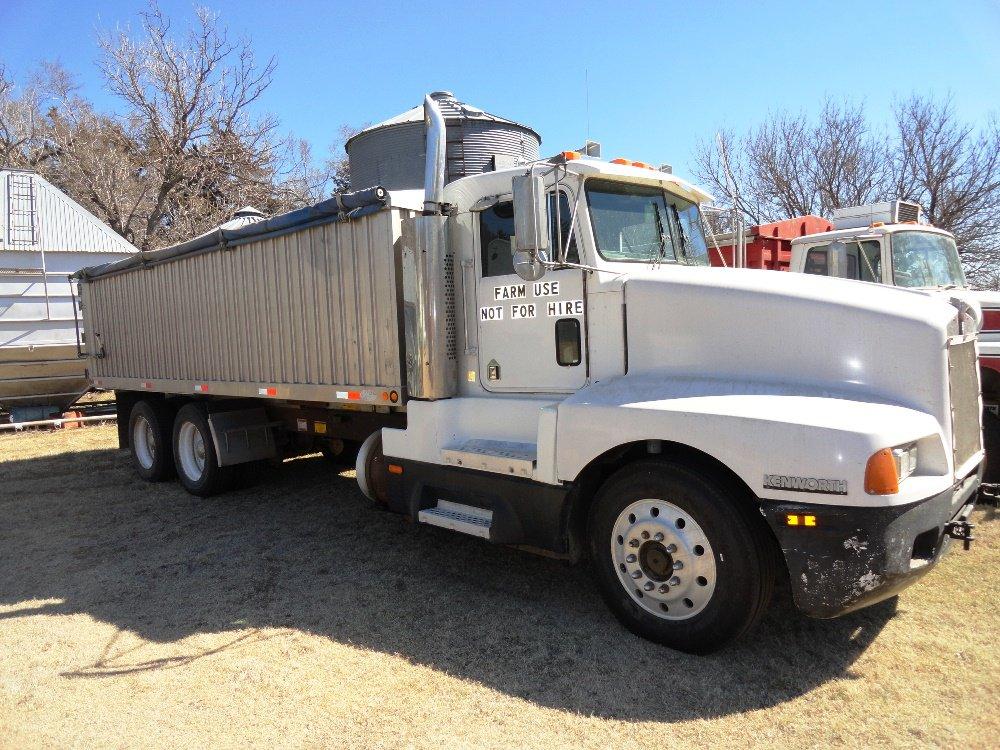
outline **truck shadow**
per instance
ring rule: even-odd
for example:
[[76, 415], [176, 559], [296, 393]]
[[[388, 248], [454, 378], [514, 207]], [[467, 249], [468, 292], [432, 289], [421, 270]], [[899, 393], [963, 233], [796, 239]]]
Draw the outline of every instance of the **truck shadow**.
[[[338, 474], [319, 456], [288, 462], [255, 485], [208, 501], [189, 496], [175, 484], [147, 485], [134, 478], [126, 453], [98, 450], [0, 464], [0, 607], [34, 600], [36, 604], [0, 616], [83, 613], [151, 641], [167, 643], [198, 633], [233, 633], [233, 647], [247, 647], [246, 630], [297, 629], [410, 660], [548, 707], [616, 719], [670, 721], [715, 717], [775, 705], [800, 695], [829, 680], [851, 676], [851, 667], [895, 613], [894, 601], [833, 621], [808, 620], [779, 605], [753, 634], [722, 653], [694, 658], [649, 643], [627, 633], [606, 610], [584, 567], [530, 555], [438, 529], [418, 526], [379, 510], [362, 497], [351, 477]], [[95, 646], [92, 668], [66, 673], [65, 677], [100, 677], [131, 670], [104, 669], [107, 653]], [[132, 666], [149, 669], [183, 666], [183, 659]]]

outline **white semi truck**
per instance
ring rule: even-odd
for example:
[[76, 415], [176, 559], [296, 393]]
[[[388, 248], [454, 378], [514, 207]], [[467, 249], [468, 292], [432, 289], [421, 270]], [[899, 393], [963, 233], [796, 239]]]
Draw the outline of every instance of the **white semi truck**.
[[[486, 171], [467, 169], [476, 150], [465, 144], [466, 176], [455, 176], [454, 142], [486, 115], [437, 93], [426, 97], [418, 125], [427, 145], [408, 157], [424, 164], [424, 189], [376, 187], [79, 274], [89, 372], [95, 386], [117, 390], [120, 441], [140, 475], [153, 482], [173, 477], [195, 495], [223, 491], [242, 464], [316, 450], [356, 464], [358, 484], [370, 498], [421, 523], [574, 560], [588, 557], [606, 603], [627, 628], [651, 640], [694, 653], [713, 651], [746, 632], [763, 615], [778, 577], [788, 579], [797, 608], [814, 617], [833, 617], [893, 596], [933, 567], [954, 538], [971, 540], [968, 518], [979, 485], [982, 459], [979, 383], [972, 323], [966, 308], [871, 284], [845, 298], [840, 280], [708, 268], [699, 210], [707, 194], [671, 174], [620, 159], [610, 162], [566, 152], [550, 159], [491, 158]], [[412, 110], [385, 127], [413, 124]], [[525, 148], [523, 129], [505, 141]], [[508, 127], [497, 117], [479, 133]]]

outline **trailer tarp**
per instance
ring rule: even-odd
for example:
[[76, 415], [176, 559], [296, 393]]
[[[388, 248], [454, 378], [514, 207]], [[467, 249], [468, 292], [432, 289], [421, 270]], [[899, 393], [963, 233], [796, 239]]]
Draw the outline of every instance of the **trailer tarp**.
[[82, 269], [73, 274], [72, 278], [87, 280], [123, 272], [131, 269], [154, 265], [197, 253], [234, 247], [248, 242], [277, 236], [320, 224], [353, 219], [382, 209], [388, 204], [389, 194], [384, 188], [377, 186], [359, 191], [338, 194], [327, 200], [234, 229], [218, 229], [184, 242], [154, 251], [137, 253], [119, 261]]

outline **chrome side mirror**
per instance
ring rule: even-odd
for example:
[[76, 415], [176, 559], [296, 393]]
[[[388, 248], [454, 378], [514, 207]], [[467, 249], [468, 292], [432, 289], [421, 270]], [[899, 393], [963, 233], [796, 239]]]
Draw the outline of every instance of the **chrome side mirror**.
[[543, 177], [529, 174], [515, 177], [512, 184], [515, 232], [512, 244], [513, 265], [516, 273], [525, 281], [537, 281], [545, 274], [545, 264], [548, 260], [549, 241], [549, 212]]

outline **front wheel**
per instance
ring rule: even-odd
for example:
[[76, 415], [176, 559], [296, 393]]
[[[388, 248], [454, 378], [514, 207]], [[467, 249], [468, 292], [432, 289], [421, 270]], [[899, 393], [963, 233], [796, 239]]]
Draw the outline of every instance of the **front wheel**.
[[615, 615], [630, 630], [647, 639], [690, 653], [710, 653], [739, 637], [759, 620], [771, 599], [776, 565], [773, 543], [760, 519], [755, 518], [746, 499], [737, 497], [685, 467], [668, 462], [651, 460], [629, 465], [610, 477], [599, 491], [591, 509], [589, 531], [591, 557], [602, 593]]

